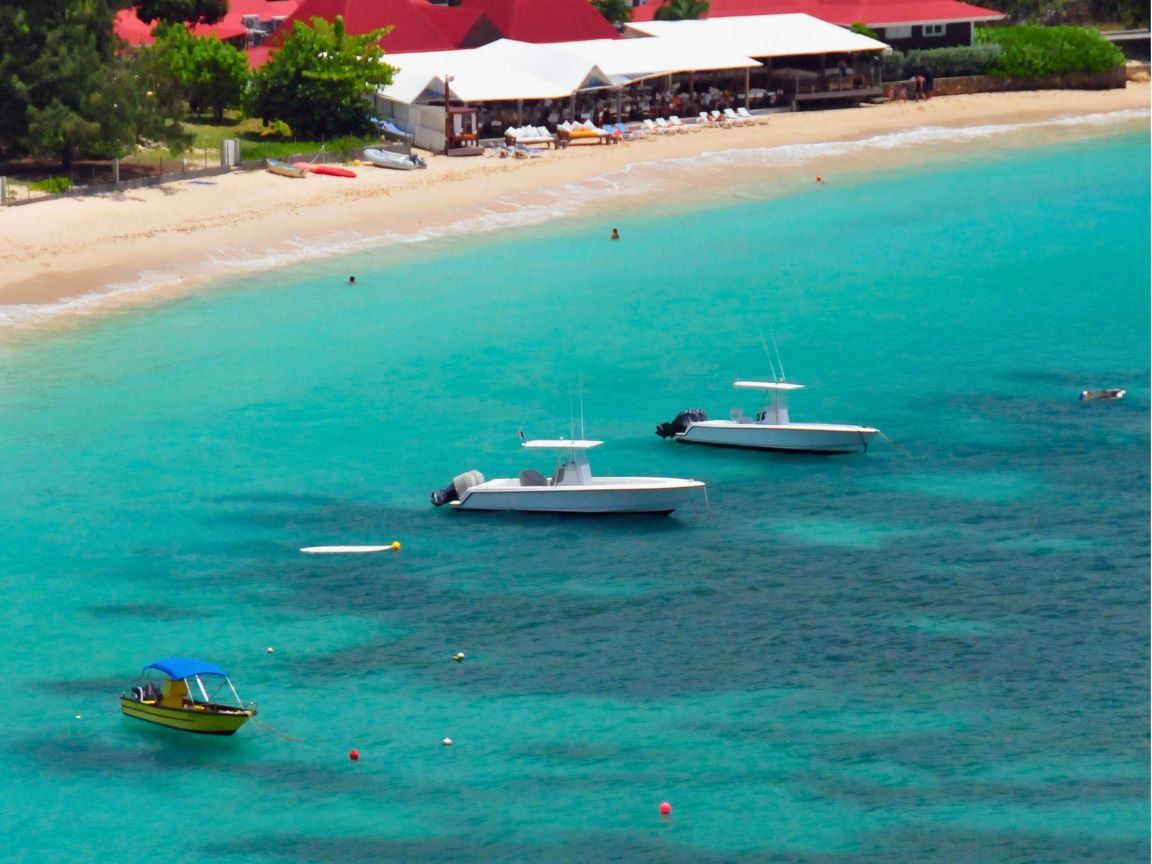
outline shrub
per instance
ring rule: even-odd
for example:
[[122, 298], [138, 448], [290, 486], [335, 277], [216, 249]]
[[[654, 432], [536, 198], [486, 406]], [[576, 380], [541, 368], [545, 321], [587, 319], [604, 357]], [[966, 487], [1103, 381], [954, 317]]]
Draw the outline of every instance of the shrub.
[[974, 46], [966, 46], [910, 51], [905, 55], [904, 78], [910, 77], [916, 70], [931, 67], [936, 77], [951, 77], [989, 74], [1002, 52], [1002, 48], [997, 44], [983, 44]]
[[1107, 71], [1124, 65], [1125, 59], [1119, 48], [1103, 39], [1097, 31], [1071, 26], [1047, 27], [1036, 25], [1024, 25], [1016, 27], [982, 28], [977, 31], [978, 42], [992, 44], [1002, 47], [1002, 53], [988, 72], [992, 75], [1027, 79], [1073, 72], [1094, 73]]
[[69, 190], [72, 184], [68, 178], [62, 177], [51, 177], [31, 184], [32, 188], [41, 191], [49, 193], [56, 194]]

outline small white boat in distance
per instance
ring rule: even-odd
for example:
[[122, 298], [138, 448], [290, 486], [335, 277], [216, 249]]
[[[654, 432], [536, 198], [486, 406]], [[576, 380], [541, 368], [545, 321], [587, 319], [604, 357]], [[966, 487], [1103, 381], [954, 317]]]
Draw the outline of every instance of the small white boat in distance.
[[679, 443], [824, 455], [866, 452], [871, 439], [878, 434], [878, 429], [863, 426], [821, 423], [795, 423], [790, 420], [787, 403], [788, 392], [803, 389], [804, 385], [781, 381], [735, 381], [734, 386], [738, 389], [761, 390], [764, 394], [760, 409], [754, 418], [745, 416], [740, 409], [735, 409], [730, 420], [709, 420], [703, 411], [696, 409], [681, 412], [672, 421], [657, 425], [656, 434]]
[[455, 477], [450, 485], [431, 494], [434, 506], [448, 505], [459, 510], [510, 511], [567, 514], [669, 514], [687, 502], [695, 492], [704, 490], [705, 484], [701, 481], [677, 478], [632, 476], [593, 476], [585, 452], [604, 443], [596, 440], [556, 439], [526, 441], [521, 445], [524, 449], [557, 451], [556, 469], [549, 478], [532, 469], [522, 471], [518, 477], [485, 480], [479, 471], [469, 471]]
[[1106, 389], [1104, 390], [1086, 390], [1081, 392], [1080, 397], [1080, 401], [1116, 400], [1122, 399], [1127, 392], [1123, 389]]

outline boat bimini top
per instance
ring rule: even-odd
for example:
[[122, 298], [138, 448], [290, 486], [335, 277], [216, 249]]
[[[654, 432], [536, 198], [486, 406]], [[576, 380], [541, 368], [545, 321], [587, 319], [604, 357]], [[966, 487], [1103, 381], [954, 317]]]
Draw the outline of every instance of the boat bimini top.
[[793, 383], [785, 382], [735, 381], [733, 387], [740, 389], [755, 389], [771, 391], [791, 391], [804, 389], [805, 385]]
[[604, 441], [575, 439], [538, 439], [522, 442], [521, 447], [528, 449], [584, 450], [600, 446], [604, 443]]

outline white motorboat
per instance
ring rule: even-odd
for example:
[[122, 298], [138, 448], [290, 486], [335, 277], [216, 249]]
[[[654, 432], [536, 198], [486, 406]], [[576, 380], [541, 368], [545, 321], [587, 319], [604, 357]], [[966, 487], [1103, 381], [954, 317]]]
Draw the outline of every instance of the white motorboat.
[[518, 477], [486, 480], [479, 471], [469, 471], [459, 475], [445, 488], [432, 493], [431, 500], [436, 507], [446, 504], [461, 510], [510, 511], [571, 514], [669, 514], [684, 504], [698, 491], [703, 491], [706, 485], [701, 481], [677, 478], [633, 476], [592, 476], [585, 451], [601, 445], [601, 441], [575, 439], [527, 440], [521, 447], [530, 450], [551, 450], [557, 452], [556, 467], [550, 477], [532, 469], [521, 471]]
[[366, 148], [363, 152], [364, 158], [376, 167], [388, 168], [398, 170], [412, 170], [427, 168], [425, 160], [414, 153], [404, 154], [373, 148]]
[[656, 434], [680, 443], [810, 454], [844, 454], [866, 452], [871, 439], [879, 433], [877, 429], [865, 426], [821, 423], [795, 423], [790, 420], [786, 397], [792, 391], [803, 389], [803, 385], [782, 381], [735, 381], [735, 388], [764, 391], [761, 406], [755, 417], [744, 416], [741, 409], [733, 409], [731, 420], [709, 420], [703, 411], [695, 409], [680, 412], [672, 421], [657, 425]]

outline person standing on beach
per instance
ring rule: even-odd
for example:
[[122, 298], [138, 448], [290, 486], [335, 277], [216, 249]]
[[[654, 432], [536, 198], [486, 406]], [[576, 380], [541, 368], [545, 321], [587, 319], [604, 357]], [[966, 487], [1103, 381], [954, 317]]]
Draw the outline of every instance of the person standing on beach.
[[926, 100], [931, 98], [934, 90], [934, 73], [931, 67], [927, 65], [923, 72], [923, 85], [924, 97]]

